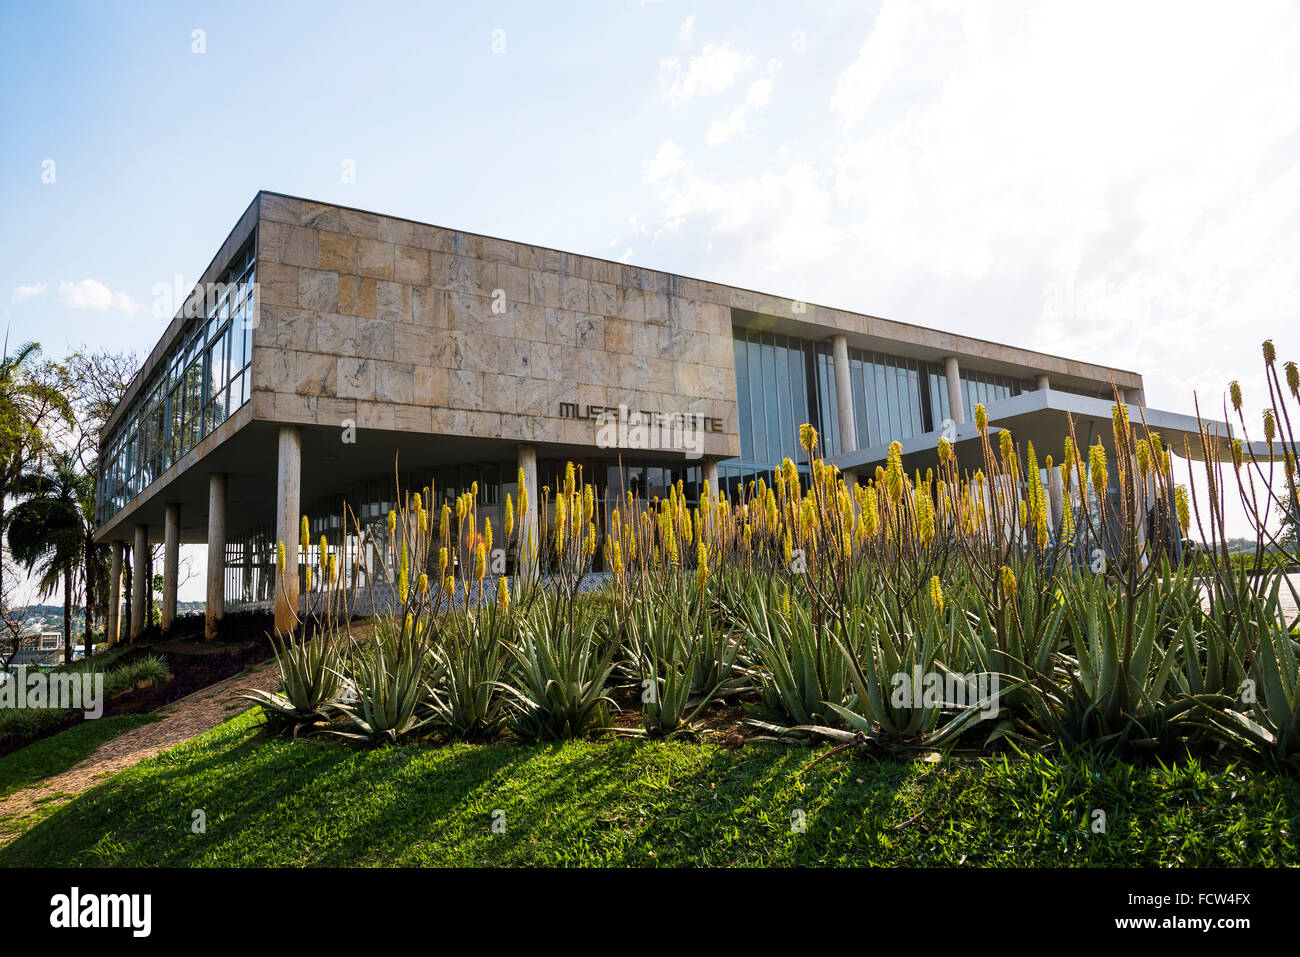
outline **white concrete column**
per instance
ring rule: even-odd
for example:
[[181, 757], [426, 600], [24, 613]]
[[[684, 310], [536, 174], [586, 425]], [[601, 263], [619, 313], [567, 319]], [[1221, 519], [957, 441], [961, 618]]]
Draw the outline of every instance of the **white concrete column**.
[[958, 425], [966, 424], [966, 415], [962, 395], [959, 364], [956, 356], [947, 356], [944, 361], [945, 376], [951, 417], [953, 422]]
[[1050, 380], [1048, 374], [1038, 374], [1036, 378], [1036, 389], [1039, 391], [1048, 391], [1050, 388]]
[[1148, 488], [1148, 481], [1138, 470], [1136, 454], [1130, 458], [1130, 468], [1132, 472], [1132, 480], [1135, 513], [1133, 519], [1135, 525], [1136, 543], [1140, 559], [1140, 563], [1143, 568], [1147, 566], [1149, 559], [1147, 552], [1148, 523], [1147, 516], [1150, 501], [1147, 494]]
[[[719, 493], [719, 479], [718, 464], [717, 460], [705, 458], [703, 462], [702, 467], [702, 475], [703, 481], [708, 483], [711, 494], [715, 496]], [[701, 489], [699, 494], [703, 495], [703, 490]]]
[[109, 598], [106, 628], [106, 643], [110, 648], [119, 642], [121, 635], [121, 623], [123, 559], [124, 542], [115, 540], [110, 543], [111, 551], [111, 558], [109, 584]]
[[857, 450], [857, 444], [847, 339], [845, 334], [836, 334], [831, 340], [836, 382], [836, 391], [839, 425], [840, 453], [851, 452]]
[[165, 506], [164, 541], [164, 569], [163, 594], [161, 614], [161, 629], [164, 634], [170, 632], [176, 618], [179, 563], [180, 511], [180, 503], [170, 503]]
[[1145, 406], [1144, 391], [1140, 388], [1129, 388], [1124, 390], [1125, 402], [1130, 405]]
[[218, 636], [222, 619], [224, 615], [225, 591], [226, 514], [227, 494], [227, 478], [225, 473], [212, 473], [210, 477], [207, 548], [207, 573], [205, 615], [205, 638], [211, 640]]
[[519, 445], [517, 455], [518, 468], [523, 474], [523, 488], [527, 494], [527, 509], [523, 514], [518, 530], [518, 571], [521, 577], [532, 577], [536, 571], [535, 557], [541, 545], [538, 523], [539, 506], [538, 495], [536, 447], [529, 445]]
[[854, 493], [856, 485], [858, 481], [858, 473], [857, 469], [846, 469], [840, 474], [851, 497], [851, 504], [854, 516], [858, 515], [858, 501]]
[[1063, 482], [1062, 467], [1054, 465], [1048, 472], [1049, 517], [1053, 530], [1058, 533], [1062, 527], [1063, 515]]
[[282, 425], [279, 430], [278, 451], [277, 507], [276, 534], [278, 542], [283, 543], [285, 555], [285, 568], [282, 576], [276, 569], [275, 600], [275, 629], [278, 634], [291, 633], [296, 626], [299, 601], [299, 537], [301, 482], [301, 431], [298, 426]]
[[146, 610], [149, 586], [148, 580], [148, 556], [149, 548], [147, 525], [136, 525], [134, 532], [132, 563], [132, 601], [129, 637], [133, 641], [142, 633], [146, 625]]

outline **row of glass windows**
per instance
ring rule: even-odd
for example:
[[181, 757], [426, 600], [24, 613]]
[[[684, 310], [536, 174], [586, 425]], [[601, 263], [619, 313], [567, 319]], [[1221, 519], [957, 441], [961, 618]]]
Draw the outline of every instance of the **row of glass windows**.
[[[960, 375], [961, 390], [966, 422], [974, 422], [974, 408], [976, 404], [987, 405], [1035, 389], [1034, 384], [1030, 381], [963, 369]], [[953, 418], [948, 393], [946, 377], [941, 367], [930, 363], [928, 373], [928, 391], [929, 407], [932, 411], [928, 431], [941, 429], [945, 421]]]
[[[805, 422], [813, 424], [821, 437], [820, 454], [833, 457], [841, 452], [835, 366], [830, 344], [747, 329], [734, 330], [741, 457], [728, 463], [748, 474], [762, 474], [786, 457], [805, 465], [808, 457], [798, 442], [798, 427]], [[870, 448], [940, 429], [952, 416], [942, 364], [850, 348], [849, 367], [858, 448]], [[967, 421], [973, 421], [975, 403], [987, 405], [1034, 388], [1028, 381], [983, 372], [962, 370], [961, 386]]]
[[[850, 373], [855, 409], [855, 432], [859, 448], [867, 448], [931, 431], [943, 421], [933, 416], [936, 367], [924, 361], [850, 349], [849, 353]], [[942, 382], [942, 368], [936, 372]]]
[[98, 519], [101, 523], [110, 518], [241, 406], [250, 396], [252, 332], [256, 317], [254, 248], [251, 239], [204, 299], [202, 311], [191, 319], [107, 442], [98, 489]]
[[[771, 333], [736, 329], [734, 345], [742, 461], [763, 463], [779, 462], [786, 457], [805, 464], [809, 458], [798, 442], [798, 428], [809, 421], [829, 440], [827, 433], [837, 431], [833, 364], [828, 345]], [[834, 428], [821, 426], [827, 420]]]
[[974, 422], [974, 405], [979, 404], [987, 405], [1035, 389], [1032, 382], [981, 372], [967, 372], [962, 369], [961, 380], [962, 393], [966, 422]]
[[1093, 398], [1098, 398], [1113, 402], [1115, 396], [1113, 388], [1108, 385], [1089, 388], [1053, 384], [1049, 387], [1053, 390]]

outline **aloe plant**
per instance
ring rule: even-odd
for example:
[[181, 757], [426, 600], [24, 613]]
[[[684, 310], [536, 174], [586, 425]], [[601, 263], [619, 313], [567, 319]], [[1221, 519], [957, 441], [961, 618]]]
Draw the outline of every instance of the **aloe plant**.
[[238, 695], [261, 705], [270, 725], [278, 729], [290, 730], [295, 736], [304, 728], [328, 721], [337, 702], [341, 681], [342, 654], [340, 637], [334, 631], [322, 630], [309, 639], [298, 643], [288, 639], [281, 641], [272, 636], [271, 640], [279, 672], [280, 686], [278, 691], [268, 692], [258, 689], [243, 689]]
[[612, 670], [617, 644], [607, 640], [603, 653], [590, 617], [574, 605], [553, 600], [536, 606], [534, 612], [520, 617], [518, 640], [505, 645], [514, 665], [501, 687], [506, 691], [511, 724], [517, 735], [528, 740], [553, 740], [584, 736], [609, 724], [613, 701], [604, 692]]
[[747, 645], [754, 659], [754, 673], [761, 700], [759, 705], [751, 709], [761, 720], [787, 725], [818, 725], [836, 722], [836, 713], [831, 706], [845, 703], [849, 685], [849, 669], [835, 638], [829, 631], [819, 628], [811, 612], [799, 601], [777, 598], [776, 586], [761, 585], [748, 591], [742, 600]]
[[1173, 694], [1177, 655], [1158, 640], [1158, 595], [1146, 591], [1132, 603], [1108, 590], [1101, 577], [1088, 576], [1075, 580], [1066, 592], [1070, 618], [1070, 652], [1058, 655], [1055, 675], [1033, 681], [1030, 709], [1038, 728], [1050, 736], [1051, 743], [1123, 749], [1176, 746], [1198, 701], [1193, 697]]
[[506, 718], [506, 704], [501, 686], [509, 661], [508, 652], [493, 628], [484, 631], [472, 630], [464, 635], [448, 635], [447, 644], [432, 649], [425, 701], [430, 713], [432, 726], [442, 737], [471, 741], [486, 741], [497, 737], [503, 729]]
[[[631, 671], [635, 675], [642, 692], [644, 732], [653, 736], [670, 735], [691, 724], [728, 681], [717, 677], [726, 666], [728, 652], [724, 651], [721, 663], [713, 656], [718, 652], [711, 636], [707, 637], [693, 626], [683, 633], [676, 611], [665, 606], [642, 603], [632, 608], [624, 624]], [[708, 617], [706, 612], [694, 619], [692, 624]]]
[[355, 686], [355, 700], [339, 703], [338, 707], [350, 720], [351, 730], [334, 732], [344, 736], [365, 740], [371, 743], [390, 743], [428, 723], [432, 717], [421, 713], [425, 686], [424, 681], [429, 652], [429, 641], [420, 620], [409, 619], [400, 625], [391, 616], [379, 619], [374, 638], [354, 645], [350, 659], [349, 675]]
[[[1003, 675], [959, 674], [943, 664], [938, 657], [940, 647], [956, 647], [955, 622], [932, 617], [921, 623], [904, 617], [897, 629], [879, 629], [879, 623], [891, 620], [881, 609], [856, 609], [848, 620], [848, 628], [863, 636], [858, 642], [842, 641], [839, 648], [848, 666], [854, 692], [846, 705], [831, 703], [830, 708], [845, 721], [851, 730], [876, 743], [912, 743], [933, 748], [947, 744], [978, 722], [998, 715]], [[940, 694], [931, 695], [919, 687], [924, 682], [943, 687]], [[948, 720], [939, 725], [946, 713]]]
[[1243, 681], [1235, 698], [1225, 695], [1205, 703], [1202, 710], [1211, 725], [1227, 742], [1241, 747], [1258, 749], [1269, 758], [1279, 762], [1300, 764], [1300, 646], [1289, 634], [1277, 600], [1281, 580], [1274, 582], [1267, 602], [1257, 602], [1245, 623], [1256, 639], [1249, 681]]

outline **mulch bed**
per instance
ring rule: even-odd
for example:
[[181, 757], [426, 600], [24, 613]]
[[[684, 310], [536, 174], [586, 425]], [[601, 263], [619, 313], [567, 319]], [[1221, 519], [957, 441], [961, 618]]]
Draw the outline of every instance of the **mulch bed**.
[[271, 658], [270, 646], [266, 641], [235, 644], [222, 643], [196, 647], [192, 642], [179, 641], [159, 644], [134, 650], [118, 659], [114, 666], [124, 664], [150, 653], [163, 657], [172, 675], [171, 680], [159, 685], [129, 691], [108, 700], [105, 705], [104, 715], [119, 715], [149, 712], [191, 693], [237, 674], [249, 665]]
[[[263, 630], [261, 638], [236, 640], [202, 641], [202, 618], [198, 617], [198, 640], [186, 634], [171, 640], [138, 641], [132, 649], [113, 661], [110, 670], [149, 655], [162, 657], [173, 678], [167, 682], [122, 693], [104, 702], [104, 717], [151, 712], [171, 702], [237, 674], [250, 665], [272, 658], [272, 650]], [[83, 712], [75, 712], [41, 729], [41, 733], [25, 740], [0, 744], [0, 755], [11, 753], [86, 720]], [[253, 622], [237, 630], [242, 633], [253, 631]]]
[[[735, 699], [718, 699], [709, 703], [695, 721], [691, 729], [700, 739], [730, 747], [735, 747], [747, 732], [753, 734], [753, 729], [743, 725], [747, 715], [742, 704]], [[640, 689], [633, 687], [615, 688], [608, 694], [617, 707], [612, 714], [612, 724], [615, 729], [638, 729], [642, 727], [642, 706]]]

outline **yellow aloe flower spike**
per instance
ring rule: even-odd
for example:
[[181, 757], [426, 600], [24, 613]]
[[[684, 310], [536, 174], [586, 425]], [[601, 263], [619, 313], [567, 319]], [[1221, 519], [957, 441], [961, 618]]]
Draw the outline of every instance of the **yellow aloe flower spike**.
[[1003, 590], [1008, 597], [1015, 597], [1018, 587], [1014, 571], [1004, 564], [1001, 569], [1001, 581]]
[[802, 447], [808, 452], [811, 457], [818, 443], [818, 435], [816, 429], [809, 423], [803, 423], [799, 429], [799, 440]]
[[1099, 443], [1091, 447], [1089, 467], [1094, 488], [1099, 497], [1104, 497], [1108, 486], [1108, 477], [1106, 455], [1104, 447]]
[[942, 613], [944, 606], [944, 595], [942, 585], [940, 578], [936, 575], [931, 578], [929, 585], [929, 589], [931, 604], [937, 612]]

